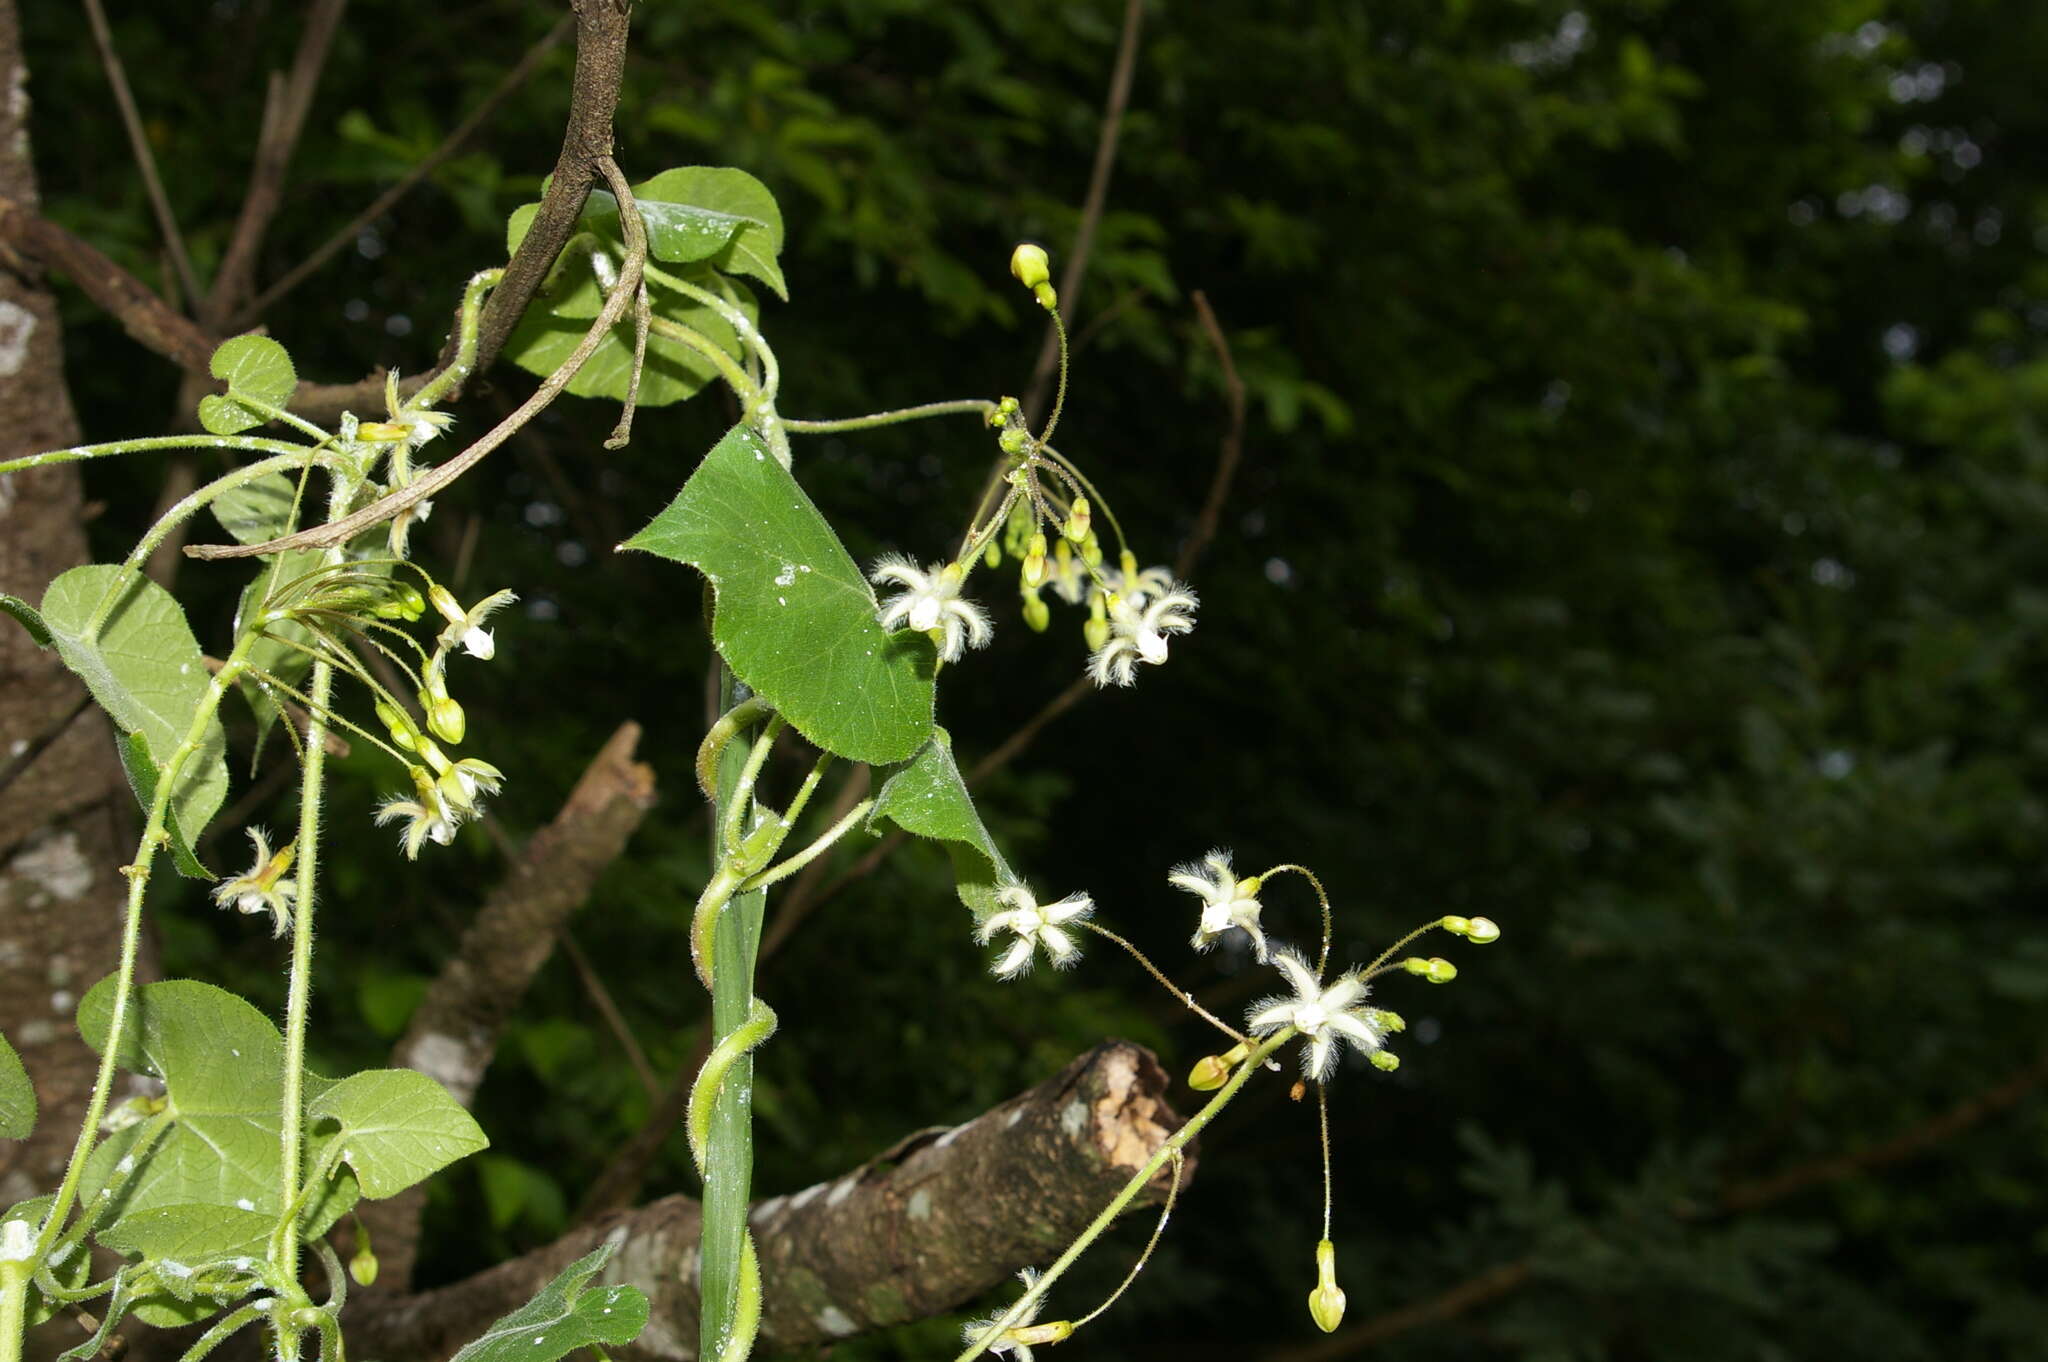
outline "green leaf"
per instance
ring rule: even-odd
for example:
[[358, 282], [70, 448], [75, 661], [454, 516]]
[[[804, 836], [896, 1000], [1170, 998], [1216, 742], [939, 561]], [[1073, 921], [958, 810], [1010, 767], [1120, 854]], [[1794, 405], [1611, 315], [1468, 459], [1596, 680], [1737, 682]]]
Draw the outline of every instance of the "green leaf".
[[0, 1139], [25, 1139], [32, 1134], [37, 1119], [37, 1106], [34, 1088], [18, 1055], [4, 1035], [0, 1035]]
[[[116, 1064], [125, 1069], [162, 1078], [172, 1123], [161, 1139], [140, 1158], [101, 1233], [119, 1233], [131, 1218], [166, 1207], [196, 1204], [250, 1212], [275, 1220], [281, 1212], [278, 1169], [283, 1045], [275, 1026], [247, 1001], [211, 985], [186, 979], [142, 985], [135, 993]], [[77, 1021], [81, 1035], [96, 1052], [108, 1048], [114, 978], [97, 983], [78, 1004]], [[327, 1229], [354, 1201], [356, 1189], [352, 1175], [327, 1186], [300, 1226], [307, 1237]], [[309, 1109], [335, 1085], [309, 1072], [305, 1083]], [[114, 1173], [113, 1166], [100, 1170], [97, 1151], [89, 1180], [95, 1189]]]
[[877, 601], [860, 571], [813, 503], [754, 432], [737, 426], [709, 453], [670, 505], [625, 545], [698, 567], [716, 591], [713, 643], [738, 676], [817, 746], [853, 760], [884, 764], [908, 758], [932, 731], [934, 654], [923, 635], [886, 633], [876, 621]]
[[272, 419], [269, 409], [284, 409], [296, 388], [296, 373], [288, 352], [277, 341], [261, 335], [242, 335], [225, 340], [214, 352], [209, 367], [213, 376], [228, 383], [227, 395], [207, 395], [198, 402], [198, 415], [201, 425], [213, 435], [231, 435], [259, 426]]
[[275, 1217], [213, 1204], [168, 1205], [125, 1216], [119, 1224], [102, 1230], [95, 1236], [101, 1244], [118, 1252], [137, 1254], [145, 1258], [189, 1264], [209, 1258], [260, 1251], [275, 1224]]
[[[732, 168], [695, 166], [670, 169], [632, 188], [648, 233], [649, 254], [659, 261], [689, 263], [708, 260], [723, 272], [749, 275], [766, 283], [786, 302], [789, 293], [778, 261], [785, 235], [779, 207], [768, 188], [748, 172]], [[615, 238], [619, 238], [617, 199], [601, 190], [591, 192], [583, 216]]]
[[[550, 375], [575, 350], [605, 302], [586, 251], [567, 252], [507, 343], [506, 356], [533, 374]], [[638, 400], [642, 407], [666, 405], [690, 398], [718, 376], [714, 364], [681, 340], [649, 334]], [[565, 388], [577, 396], [623, 399], [631, 375], [635, 327], [628, 311]], [[649, 294], [656, 315], [694, 331], [736, 360], [743, 356], [742, 342], [728, 323], [713, 310], [663, 289]], [[513, 247], [524, 236], [539, 205], [528, 205], [514, 212], [509, 223]], [[679, 275], [716, 293], [720, 280], [708, 265], [679, 269]], [[732, 282], [738, 308], [751, 320], [758, 318], [758, 304], [744, 287]]]
[[583, 1287], [611, 1258], [616, 1246], [608, 1243], [565, 1268], [527, 1304], [491, 1325], [484, 1334], [457, 1352], [451, 1362], [552, 1362], [578, 1349], [594, 1345], [620, 1348], [637, 1337], [648, 1320], [648, 1302], [643, 1293], [631, 1286], [615, 1285], [588, 1292]]
[[[353, 1167], [364, 1194], [375, 1200], [390, 1197], [457, 1160], [488, 1147], [489, 1141], [475, 1121], [436, 1080], [414, 1070], [386, 1069], [358, 1072], [338, 1082], [308, 1107], [318, 1135], [315, 1160], [339, 1142], [342, 1161]], [[324, 1125], [328, 1120], [337, 1124], [330, 1132]]]
[[[147, 740], [140, 731], [121, 734], [116, 740], [117, 750], [132, 790], [143, 810], [153, 808], [161, 777], [161, 769], [151, 756]], [[174, 807], [167, 810], [165, 828], [174, 864], [179, 873], [187, 877], [210, 881], [216, 878], [197, 858], [180, 826]]]
[[982, 823], [952, 755], [950, 737], [943, 728], [933, 728], [930, 739], [911, 760], [884, 780], [865, 824], [871, 832], [885, 818], [913, 835], [945, 842], [955, 868], [957, 893], [979, 919], [997, 911], [995, 889], [1017, 880]]
[[[118, 566], [94, 564], [71, 569], [49, 584], [40, 612], [66, 665], [82, 679], [122, 732], [143, 734], [151, 753], [171, 754], [183, 743], [211, 686], [200, 648], [178, 602], [158, 584]], [[228, 787], [224, 735], [217, 713], [206, 720], [198, 747], [185, 762], [170, 804], [187, 838], [199, 838], [220, 806]], [[87, 630], [94, 613], [111, 592], [119, 597], [101, 630], [93, 636]]]
[[23, 599], [0, 592], [0, 610], [11, 616], [25, 628], [38, 647], [46, 649], [53, 643], [50, 631], [39, 613]]
[[211, 503], [211, 511], [224, 529], [241, 544], [261, 544], [282, 536], [292, 528], [299, 487], [298, 480], [278, 471], [229, 488]]

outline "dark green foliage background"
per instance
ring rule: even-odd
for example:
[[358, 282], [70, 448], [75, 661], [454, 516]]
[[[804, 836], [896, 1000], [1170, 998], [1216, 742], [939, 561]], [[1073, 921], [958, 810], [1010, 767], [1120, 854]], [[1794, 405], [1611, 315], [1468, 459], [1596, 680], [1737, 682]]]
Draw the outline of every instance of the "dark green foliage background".
[[[1887, 1141], [2040, 1058], [2048, 1003], [2041, 850], [2048, 757], [2048, 450], [2046, 9], [2015, 0], [1153, 5], [1108, 212], [1075, 328], [1085, 339], [1062, 435], [1161, 562], [1192, 525], [1224, 425], [1220, 381], [1187, 295], [1205, 289], [1230, 332], [1253, 406], [1238, 490], [1198, 575], [1202, 626], [1134, 691], [1090, 699], [983, 793], [984, 813], [1020, 869], [1055, 895], [1078, 887], [1219, 1007], [1268, 989], [1242, 956], [1186, 954], [1192, 904], [1163, 885], [1167, 867], [1227, 843], [1244, 866], [1305, 860], [1336, 894], [1342, 959], [1443, 911], [1490, 913], [1506, 931], [1448, 990], [1387, 989], [1411, 1023], [1399, 1075], [1349, 1069], [1332, 1088], [1340, 1262], [1354, 1324], [1517, 1259], [1534, 1266], [1524, 1288], [1383, 1348], [1397, 1358], [2026, 1358], [2044, 1353], [2048, 1109], [2037, 1095], [1908, 1161], [1732, 1216], [1713, 1213], [1723, 1187]], [[744, 166], [782, 198], [793, 301], [764, 308], [786, 370], [784, 413], [812, 417], [1022, 389], [1040, 329], [1001, 266], [1014, 239], [1071, 240], [1121, 13], [1118, 4], [839, 0], [644, 7], [617, 128], [629, 175], [695, 162]], [[703, 1016], [683, 933], [705, 860], [687, 758], [702, 726], [704, 649], [695, 581], [673, 565], [608, 552], [665, 502], [734, 413], [715, 395], [641, 417], [630, 450], [598, 451], [613, 411], [562, 405], [443, 500], [414, 551], [467, 597], [515, 585], [496, 664], [459, 667], [475, 749], [513, 776], [495, 809], [514, 838], [538, 827], [618, 720], [641, 720], [667, 796], [575, 928], [664, 1074], [685, 1060]], [[915, 847], [817, 913], [761, 974], [784, 1026], [760, 1061], [760, 1187], [788, 1191], [868, 1156], [913, 1126], [964, 1119], [1109, 1032], [1137, 1037], [1183, 1072], [1207, 1043], [1106, 949], [1059, 981], [992, 982], [935, 850]], [[1314, 1117], [1269, 1083], [1217, 1125], [1167, 1246], [1121, 1307], [1067, 1348], [1080, 1357], [1278, 1357], [1306, 1343], [1317, 1198]], [[460, 288], [553, 161], [569, 76], [565, 49], [472, 146], [269, 318], [309, 377], [428, 364]], [[564, 960], [554, 962], [499, 1057], [478, 1111], [496, 1146], [437, 1187], [429, 1271], [447, 1278], [548, 1238], [648, 1103]], [[549, 6], [363, 4], [351, 5], [264, 267], [272, 279], [429, 148], [554, 19]], [[362, 758], [343, 765], [315, 1012], [323, 1069], [375, 1063], [502, 863], [479, 833], [408, 869], [366, 814], [397, 773]], [[290, 60], [296, 7], [239, 3], [117, 20], [117, 34], [202, 273], [221, 250], [244, 181], [265, 72]], [[965, 421], [800, 443], [798, 473], [857, 553], [946, 551], [993, 450]], [[155, 236], [78, 16], [29, 6], [39, 148], [51, 212], [154, 281]], [[1002, 636], [947, 677], [940, 712], [969, 764], [1080, 669], [1078, 617], [1034, 638], [990, 581]], [[170, 420], [177, 378], [74, 300], [72, 381], [92, 439], [153, 432]], [[274, 1004], [281, 980], [269, 936], [187, 897], [157, 917], [171, 964]], [[157, 492], [154, 469], [93, 467], [103, 556], [123, 551]], [[238, 570], [186, 567], [202, 640], [224, 637]], [[465, 432], [493, 422], [529, 383], [502, 366], [459, 410]], [[834, 1356], [938, 1356], [952, 1326], [932, 1323]], [[1297, 883], [1272, 894], [1272, 927], [1305, 940], [1313, 917]], [[690, 1187], [680, 1147], [650, 1177], [650, 1193]], [[1093, 1273], [1106, 1287], [1138, 1240], [1132, 1228]], [[469, 517], [484, 530], [465, 573], [456, 564]], [[241, 834], [217, 826], [209, 851], [232, 862]]]

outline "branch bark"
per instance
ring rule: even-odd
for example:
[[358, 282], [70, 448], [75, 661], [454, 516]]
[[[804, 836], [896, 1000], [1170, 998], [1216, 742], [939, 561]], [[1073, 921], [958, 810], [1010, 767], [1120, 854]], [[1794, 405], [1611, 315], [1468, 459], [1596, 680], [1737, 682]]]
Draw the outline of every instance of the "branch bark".
[[[392, 1054], [392, 1064], [430, 1074], [467, 1108], [492, 1058], [506, 1021], [518, 1007], [535, 975], [553, 952], [556, 936], [571, 914], [587, 902], [600, 875], [616, 859], [654, 801], [655, 783], [651, 768], [632, 759], [640, 728], [629, 721], [616, 731], [583, 774], [555, 819], [530, 840], [503, 882], [493, 891], [433, 983]], [[360, 1214], [369, 1227], [381, 1266], [377, 1290], [387, 1295], [407, 1288], [418, 1247], [419, 1215], [426, 1194], [423, 1185], [384, 1202], [366, 1203]]]
[[[0, 1141], [0, 1205], [45, 1192], [57, 1184], [94, 1076], [97, 1059], [79, 1038], [70, 1016], [76, 997], [114, 966], [125, 883], [118, 873], [131, 837], [124, 785], [104, 715], [84, 703], [84, 686], [9, 621], [0, 625], [0, 733], [6, 740], [7, 777], [0, 789], [0, 1028], [19, 1051], [35, 1085], [41, 1120], [26, 1141]], [[57, 302], [15, 257], [0, 249], [0, 460], [77, 443], [79, 427], [65, 387]], [[59, 465], [0, 477], [0, 590], [38, 600], [45, 584], [63, 570], [87, 561], [77, 465]], [[14, 0], [0, 0], [0, 87], [16, 94], [0, 104], [0, 197], [33, 213], [38, 196], [28, 137], [27, 75]]]
[[[1169, 1079], [1148, 1051], [1113, 1040], [1075, 1059], [1061, 1073], [957, 1128], [919, 1131], [846, 1175], [754, 1204], [751, 1214], [764, 1280], [763, 1351], [810, 1346], [944, 1312], [999, 1284], [1018, 1267], [1046, 1261], [1068, 1242], [1182, 1122], [1164, 1100]], [[650, 1295], [649, 1328], [620, 1356], [650, 1362], [688, 1362], [696, 1356], [698, 1203], [678, 1195], [596, 1222], [543, 1249], [462, 1281], [349, 1319], [350, 1341], [365, 1356], [445, 1358], [501, 1314], [515, 1307], [563, 1266], [608, 1239], [620, 1245], [605, 1280], [630, 1282]], [[1163, 1180], [1143, 1199], [1156, 1202], [1166, 1193]]]

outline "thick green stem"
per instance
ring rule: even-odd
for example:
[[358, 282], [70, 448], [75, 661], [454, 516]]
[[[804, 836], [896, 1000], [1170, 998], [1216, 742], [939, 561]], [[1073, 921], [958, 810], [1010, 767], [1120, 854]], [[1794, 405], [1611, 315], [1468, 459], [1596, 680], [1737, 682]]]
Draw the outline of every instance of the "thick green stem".
[[[758, 1318], [759, 1271], [750, 1271], [747, 1219], [753, 1157], [751, 1134], [752, 1057], [750, 1053], [736, 1057], [718, 1087], [704, 1131], [705, 1168], [700, 1247], [701, 1263], [700, 1356], [735, 1362], [750, 1346], [748, 1320]], [[722, 1045], [754, 1020], [754, 969], [760, 934], [764, 894], [758, 891], [732, 895], [712, 920], [713, 1034]], [[752, 805], [752, 781], [745, 776], [751, 754], [728, 745], [720, 764], [716, 824], [723, 828], [736, 801], [743, 811]], [[729, 709], [746, 697], [742, 688], [721, 663], [723, 708]], [[732, 873], [722, 836], [714, 841], [722, 873]]]
[[0, 1260], [0, 1362], [19, 1362], [26, 1323], [26, 1304], [28, 1288], [33, 1274], [32, 1260]]
[[1028, 1312], [1159, 1172], [1224, 1108], [1268, 1057], [1298, 1033], [1288, 1026], [1261, 1041], [1213, 1098], [1165, 1142], [1058, 1258], [997, 1321], [958, 1354], [954, 1362], [968, 1362], [982, 1355]]

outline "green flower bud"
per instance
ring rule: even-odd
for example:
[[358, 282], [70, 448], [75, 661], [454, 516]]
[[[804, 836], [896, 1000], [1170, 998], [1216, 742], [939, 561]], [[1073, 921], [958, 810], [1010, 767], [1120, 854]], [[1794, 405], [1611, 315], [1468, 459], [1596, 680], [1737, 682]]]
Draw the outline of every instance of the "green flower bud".
[[414, 751], [418, 737], [417, 730], [408, 717], [395, 707], [379, 699], [373, 706], [375, 715], [385, 726], [395, 746], [405, 751]]
[[998, 439], [999, 448], [1007, 455], [1014, 457], [1022, 455], [1029, 446], [1030, 436], [1029, 431], [1020, 425], [1004, 428]]
[[1084, 638], [1091, 651], [1098, 651], [1107, 643], [1112, 629], [1107, 619], [1098, 617], [1089, 619], [1084, 626]]
[[1049, 257], [1042, 247], [1027, 242], [1020, 244], [1014, 249], [1010, 262], [1010, 269], [1014, 277], [1027, 288], [1035, 290], [1049, 281]]
[[1383, 1009], [1366, 1009], [1367, 1019], [1384, 1033], [1399, 1034], [1407, 1029], [1405, 1019], [1395, 1012]]
[[1393, 1072], [1399, 1068], [1401, 1062], [1399, 1056], [1389, 1051], [1383, 1049], [1373, 1051], [1370, 1056], [1370, 1061], [1374, 1067], [1384, 1072]]
[[1005, 1332], [1009, 1338], [1024, 1346], [1042, 1345], [1062, 1342], [1070, 1338], [1074, 1331], [1074, 1326], [1070, 1321], [1060, 1320], [1014, 1328]]
[[1200, 1058], [1193, 1067], [1187, 1079], [1188, 1086], [1197, 1091], [1213, 1091], [1223, 1086], [1228, 1080], [1232, 1068], [1219, 1056], [1211, 1055]]
[[1490, 919], [1483, 916], [1471, 919], [1465, 934], [1468, 940], [1476, 944], [1486, 944], [1499, 939], [1501, 929]]
[[359, 1230], [358, 1249], [348, 1262], [348, 1271], [351, 1278], [358, 1286], [368, 1287], [373, 1285], [378, 1275], [379, 1263], [369, 1246], [366, 1233]]
[[1456, 967], [1450, 962], [1442, 958], [1433, 957], [1427, 961], [1424, 976], [1427, 981], [1438, 984], [1447, 983], [1455, 979], [1457, 972]]
[[445, 694], [433, 702], [428, 710], [429, 726], [438, 737], [452, 744], [459, 744], [463, 739], [466, 728], [466, 717], [460, 704]]
[[1426, 975], [1429, 971], [1430, 966], [1428, 961], [1418, 957], [1409, 957], [1401, 961], [1401, 968], [1410, 974], [1419, 976]]
[[1002, 558], [1002, 550], [1000, 544], [992, 539], [985, 550], [984, 559], [986, 566], [992, 569], [1000, 565]]
[[1092, 509], [1086, 496], [1078, 496], [1073, 501], [1068, 519], [1063, 527], [1064, 538], [1078, 543], [1086, 538], [1090, 530], [1092, 515]]
[[1326, 1333], [1334, 1332], [1341, 1325], [1346, 1303], [1345, 1293], [1336, 1285], [1334, 1274], [1334, 1246], [1330, 1240], [1320, 1240], [1316, 1250], [1318, 1273], [1318, 1286], [1309, 1294], [1309, 1310], [1316, 1324]]
[[1035, 591], [1024, 593], [1022, 608], [1023, 617], [1028, 626], [1035, 632], [1043, 633], [1047, 629], [1050, 619], [1050, 608]]
[[1024, 586], [1034, 590], [1043, 584], [1046, 571], [1047, 539], [1041, 531], [1032, 535], [1028, 544], [1022, 567], [1022, 581]]
[[1470, 928], [1470, 920], [1460, 916], [1448, 915], [1441, 918], [1438, 925], [1452, 934], [1462, 936], [1466, 935]]
[[1099, 567], [1103, 560], [1104, 554], [1099, 540], [1092, 531], [1080, 543], [1081, 554], [1085, 564], [1091, 568]]
[[385, 598], [372, 608], [377, 617], [387, 619], [400, 619], [410, 622], [417, 621], [426, 611], [426, 601], [418, 590], [407, 584], [392, 584]]

